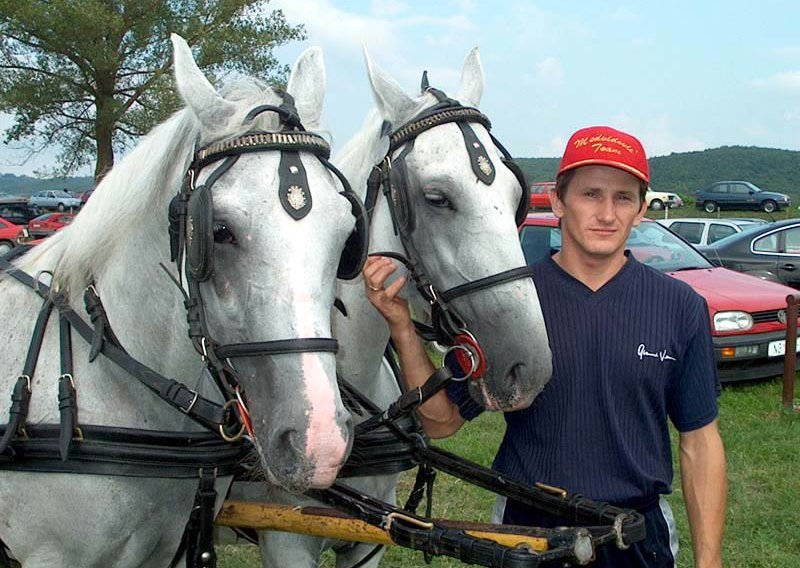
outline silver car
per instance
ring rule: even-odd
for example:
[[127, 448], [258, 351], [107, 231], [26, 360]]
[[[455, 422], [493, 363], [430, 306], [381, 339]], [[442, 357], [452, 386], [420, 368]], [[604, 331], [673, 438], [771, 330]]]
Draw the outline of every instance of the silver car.
[[41, 208], [52, 209], [56, 209], [59, 211], [64, 211], [70, 209], [79, 209], [82, 204], [80, 198], [76, 197], [66, 190], [50, 190], [46, 191], [41, 191], [31, 196], [29, 200], [30, 204]]
[[673, 218], [669, 219], [660, 219], [656, 221], [667, 227], [693, 245], [706, 246], [726, 237], [740, 232], [744, 229], [757, 224], [767, 224], [765, 220], [755, 219], [731, 218], [726, 219], [692, 218]]

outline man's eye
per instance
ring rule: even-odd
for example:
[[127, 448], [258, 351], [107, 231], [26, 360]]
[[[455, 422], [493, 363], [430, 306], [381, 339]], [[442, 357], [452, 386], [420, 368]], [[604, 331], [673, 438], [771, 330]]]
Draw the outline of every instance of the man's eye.
[[221, 244], [238, 244], [234, 234], [226, 224], [222, 223], [215, 223], [213, 228], [214, 242]]

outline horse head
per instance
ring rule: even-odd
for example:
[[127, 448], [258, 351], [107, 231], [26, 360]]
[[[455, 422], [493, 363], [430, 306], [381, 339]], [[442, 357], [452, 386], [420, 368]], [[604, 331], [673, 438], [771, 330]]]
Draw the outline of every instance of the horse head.
[[383, 162], [384, 178], [389, 178], [388, 200], [378, 200], [373, 214], [371, 251], [397, 251], [409, 257], [418, 277], [417, 287], [433, 308], [433, 315], [456, 343], [468, 347], [472, 355], [470, 364], [481, 368], [469, 385], [472, 396], [490, 410], [516, 410], [529, 405], [551, 377], [551, 354], [535, 287], [526, 270], [516, 228], [528, 210], [527, 185], [506, 152], [489, 132], [490, 122], [477, 109], [484, 87], [484, 74], [476, 48], [469, 53], [463, 67], [459, 94], [453, 99], [423, 82], [423, 92], [417, 97], [408, 96], [388, 74], [372, 62], [365, 50], [369, 79], [385, 132], [392, 136], [383, 138], [382, 151], [389, 149]]

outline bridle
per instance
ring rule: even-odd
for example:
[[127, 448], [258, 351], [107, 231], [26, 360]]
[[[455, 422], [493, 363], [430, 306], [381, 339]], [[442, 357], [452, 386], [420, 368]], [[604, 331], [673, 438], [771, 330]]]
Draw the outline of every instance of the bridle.
[[[478, 109], [463, 106], [437, 89], [429, 87], [423, 89], [437, 98], [437, 104], [423, 111], [391, 134], [389, 150], [383, 160], [374, 167], [368, 181], [366, 205], [368, 211], [373, 212], [381, 186], [390, 211], [395, 234], [399, 236], [406, 255], [389, 252], [381, 252], [373, 254], [395, 258], [407, 267], [419, 293], [431, 305], [433, 325], [432, 339], [445, 345], [460, 345], [467, 348], [455, 351], [456, 358], [463, 369], [473, 371], [472, 376], [479, 378], [485, 369], [486, 359], [478, 342], [452, 304], [453, 300], [512, 281], [531, 277], [532, 267], [524, 266], [507, 270], [444, 290], [439, 290], [430, 279], [422, 257], [414, 244], [415, 217], [410, 196], [409, 178], [405, 159], [414, 148], [414, 142], [420, 134], [441, 125], [453, 123], [460, 129], [473, 172], [482, 184], [491, 185], [495, 178], [495, 168], [489, 155], [472, 128], [471, 123], [478, 123], [490, 131], [492, 123]], [[527, 214], [530, 190], [523, 173], [500, 142], [489, 132], [492, 141], [503, 155], [502, 164], [510, 169], [521, 186], [522, 194], [515, 213], [516, 225], [520, 226]]]
[[[206, 311], [201, 292], [201, 284], [214, 274], [214, 253], [213, 186], [236, 162], [242, 154], [275, 151], [281, 154], [278, 176], [280, 201], [285, 211], [297, 222], [311, 211], [313, 200], [300, 152], [309, 152], [340, 180], [344, 189], [340, 194], [347, 198], [356, 221], [355, 229], [348, 238], [337, 272], [338, 278], [351, 279], [360, 273], [366, 256], [368, 229], [365, 208], [341, 172], [329, 162], [330, 148], [324, 138], [304, 130], [290, 94], [281, 92], [284, 102], [280, 106], [262, 105], [252, 109], [244, 119], [245, 125], [264, 112], [272, 112], [278, 115], [281, 125], [280, 132], [254, 132], [203, 147], [197, 150], [184, 178], [181, 189], [169, 204], [170, 259], [177, 264], [178, 276], [177, 282], [183, 293], [192, 344], [207, 364], [216, 382], [236, 403], [240, 417], [249, 430], [245, 398], [230, 359], [295, 353], [324, 352], [336, 353], [339, 343], [333, 338], [296, 338], [265, 341], [220, 344], [211, 337], [206, 320]], [[202, 169], [220, 162], [202, 185], [195, 185]], [[186, 281], [188, 293], [181, 284], [184, 262]]]

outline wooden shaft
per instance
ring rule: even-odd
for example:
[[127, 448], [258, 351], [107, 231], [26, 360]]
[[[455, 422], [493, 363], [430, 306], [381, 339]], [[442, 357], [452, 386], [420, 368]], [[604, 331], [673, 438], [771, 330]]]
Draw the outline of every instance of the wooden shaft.
[[[312, 507], [297, 507], [241, 501], [226, 500], [215, 522], [217, 525], [262, 530], [275, 530], [343, 540], [386, 545], [394, 544], [386, 531], [333, 509]], [[523, 545], [536, 552], [544, 552], [548, 550], [548, 541], [546, 537], [500, 532], [505, 528], [495, 525], [472, 523], [463, 523], [441, 520], [437, 524], [463, 530], [472, 537], [491, 540], [508, 547]]]

